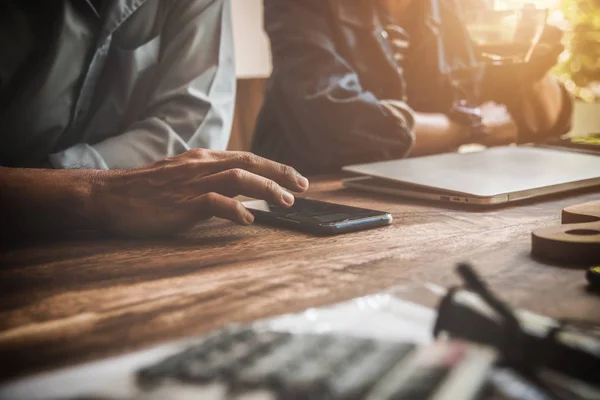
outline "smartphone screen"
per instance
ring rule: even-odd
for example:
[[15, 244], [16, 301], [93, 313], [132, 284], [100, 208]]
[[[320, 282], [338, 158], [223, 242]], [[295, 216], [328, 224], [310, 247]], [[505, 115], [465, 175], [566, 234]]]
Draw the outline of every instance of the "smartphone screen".
[[389, 213], [308, 199], [302, 198], [296, 198], [294, 205], [289, 208], [278, 207], [261, 200], [248, 201], [243, 203], [256, 217], [257, 222], [272, 225], [286, 227], [319, 234], [330, 234], [343, 233], [389, 225], [392, 221], [392, 217]]

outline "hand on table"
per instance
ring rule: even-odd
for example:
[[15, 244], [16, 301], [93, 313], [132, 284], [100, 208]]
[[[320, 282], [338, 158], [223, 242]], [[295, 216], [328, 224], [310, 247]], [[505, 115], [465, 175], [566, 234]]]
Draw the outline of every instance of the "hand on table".
[[303, 192], [308, 188], [308, 181], [292, 168], [245, 152], [212, 151], [201, 149], [194, 149], [182, 154], [136, 169], [120, 171], [108, 171], [108, 179], [99, 182], [96, 191], [92, 196], [94, 210], [101, 210], [97, 214], [103, 229], [111, 233], [128, 236], [157, 236], [177, 233], [190, 228], [200, 221], [214, 216], [228, 219], [239, 224], [250, 225], [255, 218], [241, 203], [232, 197], [242, 195], [265, 200], [283, 207], [292, 206], [295, 197], [288, 191]]

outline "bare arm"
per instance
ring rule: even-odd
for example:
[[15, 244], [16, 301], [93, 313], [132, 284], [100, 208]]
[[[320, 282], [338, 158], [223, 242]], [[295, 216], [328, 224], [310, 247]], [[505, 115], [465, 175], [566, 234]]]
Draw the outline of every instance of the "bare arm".
[[451, 120], [444, 114], [415, 113], [415, 132], [414, 130], [415, 139], [414, 144], [408, 156], [413, 157], [445, 152], [456, 150], [461, 145], [468, 141], [468, 129]]
[[94, 187], [102, 181], [102, 175], [98, 171], [76, 170], [68, 170], [64, 171], [40, 169], [25, 169], [0, 167], [0, 206], [3, 216], [0, 230], [1, 237], [22, 236], [37, 236], [58, 232], [95, 229], [94, 214], [89, 201], [94, 191]]
[[530, 60], [524, 69], [522, 80], [523, 84], [522, 99], [520, 105], [522, 122], [530, 132], [539, 137], [564, 134], [570, 127], [570, 114], [571, 104], [566, 104], [570, 100], [557, 80], [552, 77], [548, 72], [557, 62], [564, 48], [561, 42], [563, 34], [558, 28], [548, 25], [544, 30], [533, 52]]
[[410, 156], [421, 156], [438, 153], [454, 151], [464, 144], [478, 143], [490, 147], [516, 143], [518, 136], [518, 128], [511, 116], [506, 106], [487, 101], [480, 107], [483, 127], [483, 132], [476, 137], [472, 136], [471, 129], [451, 119], [446, 114], [420, 113], [415, 113], [415, 140]]
[[213, 151], [194, 149], [177, 156], [135, 169], [106, 171], [22, 169], [0, 167], [0, 209], [3, 215], [0, 233], [2, 237], [51, 235], [74, 230], [98, 230], [118, 235], [140, 237], [170, 235], [186, 230], [200, 221], [214, 216], [228, 219], [243, 225], [252, 224], [254, 217], [234, 197], [241, 195], [262, 199], [284, 207], [292, 206], [295, 197], [288, 191], [303, 192], [308, 188], [308, 181], [290, 167], [267, 160], [249, 153]]
[[559, 118], [561, 115], [564, 106], [564, 96], [560, 85], [555, 79], [550, 76], [546, 76], [541, 80], [536, 82], [523, 91], [523, 97], [522, 108], [523, 118], [529, 129], [534, 132], [548, 132], [559, 123]]

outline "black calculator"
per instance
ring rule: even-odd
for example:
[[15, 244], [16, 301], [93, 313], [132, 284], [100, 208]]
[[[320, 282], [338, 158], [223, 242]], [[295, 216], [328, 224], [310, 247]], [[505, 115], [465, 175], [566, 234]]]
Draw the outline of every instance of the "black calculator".
[[277, 399], [352, 400], [364, 399], [371, 400], [438, 400], [477, 399], [484, 393], [488, 376], [496, 359], [496, 353], [491, 349], [458, 341], [444, 341], [422, 346], [413, 343], [384, 341], [333, 334], [298, 334], [263, 330], [250, 327], [233, 327], [212, 334], [181, 352], [140, 370], [137, 374], [137, 384], [141, 389], [140, 399], [206, 399], [273, 400]]

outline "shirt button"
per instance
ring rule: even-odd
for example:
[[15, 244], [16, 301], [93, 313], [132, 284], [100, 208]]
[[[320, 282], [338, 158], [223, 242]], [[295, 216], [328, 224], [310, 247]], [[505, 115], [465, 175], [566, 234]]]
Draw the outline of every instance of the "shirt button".
[[381, 36], [382, 38], [387, 40], [389, 36], [388, 32], [386, 30], [382, 30], [381, 32]]

